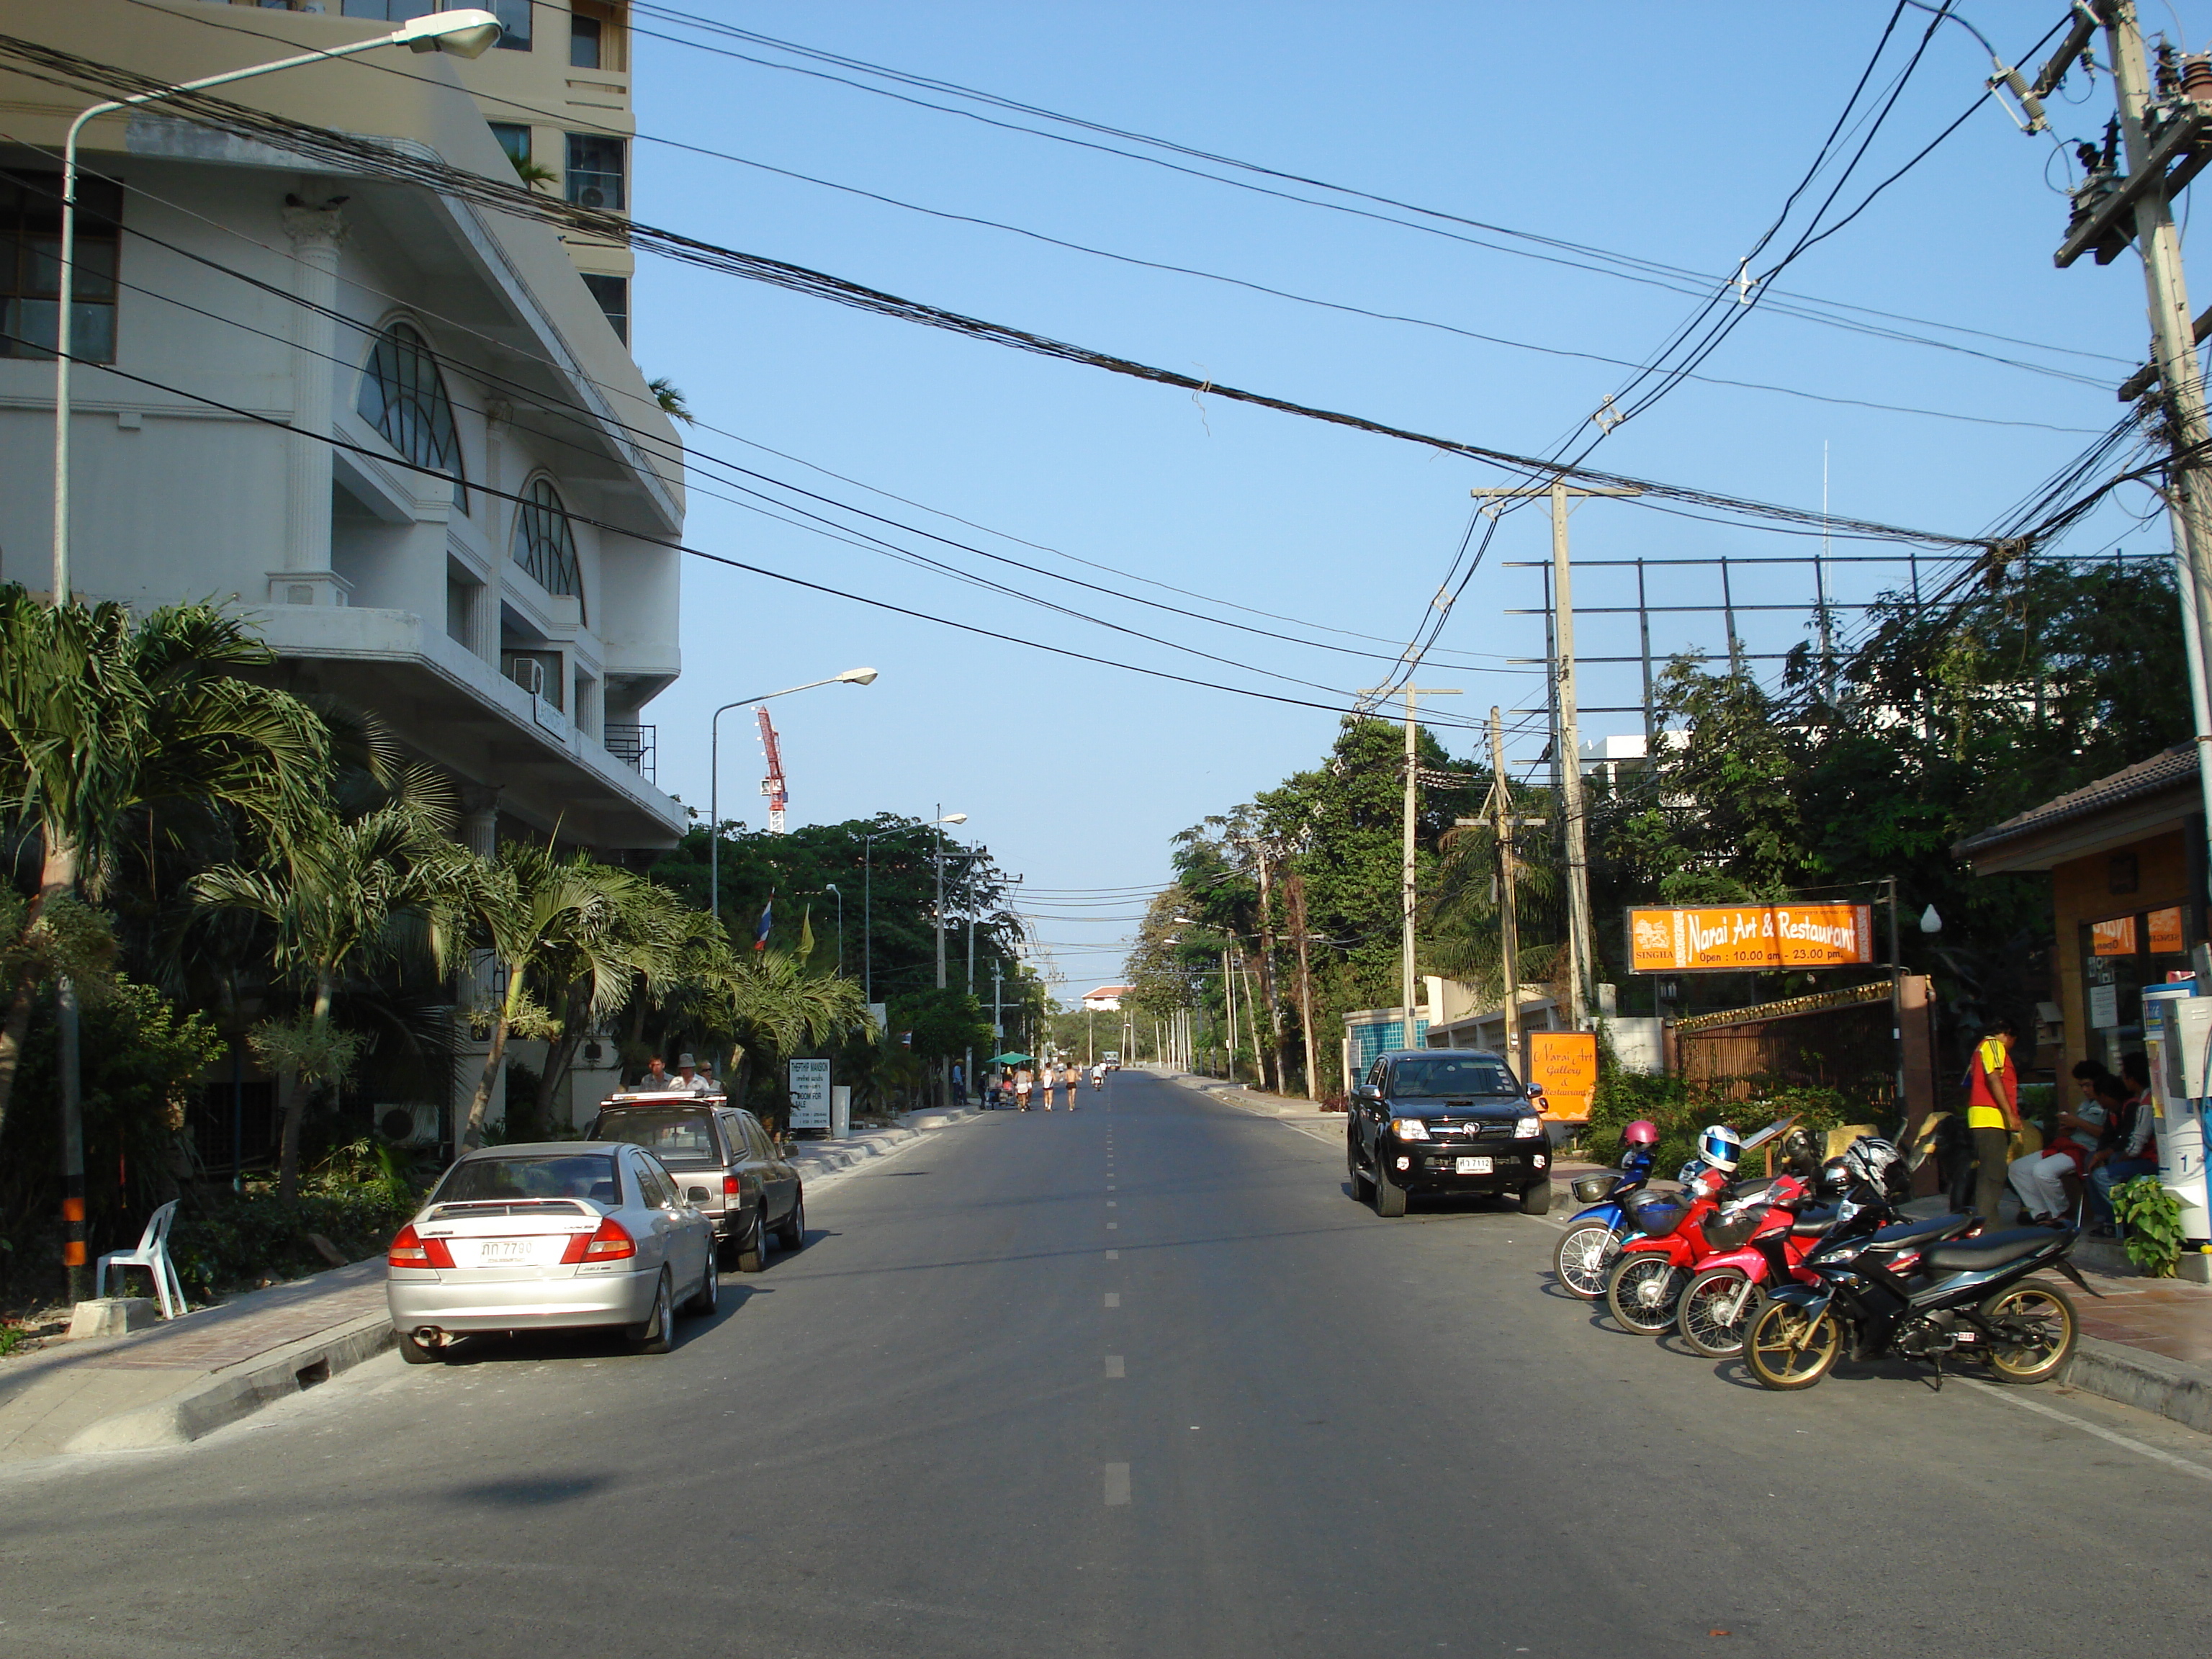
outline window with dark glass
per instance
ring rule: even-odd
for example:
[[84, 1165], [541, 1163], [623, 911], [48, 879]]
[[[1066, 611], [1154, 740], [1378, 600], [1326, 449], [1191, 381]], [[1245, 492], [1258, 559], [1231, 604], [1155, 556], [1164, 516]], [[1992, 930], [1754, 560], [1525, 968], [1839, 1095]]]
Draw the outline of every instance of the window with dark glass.
[[567, 135], [567, 200], [582, 206], [620, 210], [624, 208], [625, 145], [622, 139], [605, 136], [573, 133]]
[[[0, 170], [0, 356], [51, 359], [57, 338], [59, 287], [60, 177], [58, 173]], [[116, 343], [116, 276], [121, 205], [121, 188], [109, 181], [81, 176], [78, 183], [71, 352], [80, 361], [114, 362]]]
[[532, 130], [527, 125], [498, 122], [492, 122], [488, 125], [492, 134], [509, 159], [519, 167], [532, 162]]
[[517, 510], [511, 546], [511, 558], [550, 593], [582, 598], [579, 565], [571, 522], [557, 492], [550, 481], [541, 477], [529, 485]]
[[404, 323], [396, 323], [380, 334], [363, 373], [356, 406], [359, 413], [409, 462], [451, 475], [453, 502], [465, 514], [468, 505], [461, 453], [452, 408], [438, 366], [422, 335]]
[[628, 279], [623, 276], [586, 273], [582, 280], [620, 338], [626, 345], [629, 342]]
[[602, 67], [603, 23], [599, 18], [572, 14], [570, 26], [571, 67], [598, 70]]
[[502, 49], [532, 51], [532, 0], [492, 0], [490, 9], [502, 26], [502, 34], [497, 44]]

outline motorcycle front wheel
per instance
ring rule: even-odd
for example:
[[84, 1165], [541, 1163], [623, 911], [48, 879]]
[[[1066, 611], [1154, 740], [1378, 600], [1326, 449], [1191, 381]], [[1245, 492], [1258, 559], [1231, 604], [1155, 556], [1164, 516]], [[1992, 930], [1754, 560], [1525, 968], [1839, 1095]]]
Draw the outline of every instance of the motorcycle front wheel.
[[1563, 1236], [1555, 1253], [1555, 1275], [1560, 1285], [1578, 1297], [1594, 1302], [1605, 1295], [1607, 1275], [1620, 1250], [1620, 1241], [1613, 1228], [1599, 1221], [1577, 1225]]
[[1759, 1297], [1759, 1291], [1741, 1268], [1717, 1267], [1697, 1274], [1680, 1295], [1676, 1329], [1687, 1345], [1703, 1356], [1717, 1358], [1734, 1357], [1743, 1350], [1743, 1328]]
[[2057, 1373], [2072, 1354], [2077, 1338], [2077, 1321], [2069, 1297], [2055, 1286], [2031, 1281], [2014, 1285], [1987, 1299], [1978, 1312], [1995, 1334], [1987, 1353], [1994, 1381], [2028, 1384], [2044, 1382]]
[[1651, 1335], [1659, 1335], [1674, 1324], [1680, 1293], [1689, 1275], [1662, 1255], [1641, 1252], [1620, 1256], [1608, 1276], [1606, 1293], [1607, 1304], [1615, 1320], [1626, 1329]]
[[1842, 1325], [1832, 1312], [1825, 1310], [1816, 1318], [1791, 1304], [1766, 1300], [1751, 1317], [1745, 1330], [1743, 1357], [1754, 1378], [1765, 1389], [1790, 1392], [1810, 1388], [1823, 1379], [1841, 1356], [1844, 1346]]

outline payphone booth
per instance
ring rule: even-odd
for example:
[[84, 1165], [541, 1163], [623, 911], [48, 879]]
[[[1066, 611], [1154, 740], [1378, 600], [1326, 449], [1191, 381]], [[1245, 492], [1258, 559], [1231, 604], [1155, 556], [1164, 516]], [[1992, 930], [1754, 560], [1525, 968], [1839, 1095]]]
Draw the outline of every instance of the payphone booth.
[[2153, 1102], [2159, 1115], [2160, 1177], [2179, 1204], [2185, 1249], [2212, 1242], [2212, 1194], [2209, 1194], [2205, 1164], [2207, 1140], [2205, 1118], [2208, 1099], [2212, 1099], [2212, 996], [2199, 996], [2193, 981], [2147, 989], [2143, 997], [2145, 1050], [2151, 1074]]

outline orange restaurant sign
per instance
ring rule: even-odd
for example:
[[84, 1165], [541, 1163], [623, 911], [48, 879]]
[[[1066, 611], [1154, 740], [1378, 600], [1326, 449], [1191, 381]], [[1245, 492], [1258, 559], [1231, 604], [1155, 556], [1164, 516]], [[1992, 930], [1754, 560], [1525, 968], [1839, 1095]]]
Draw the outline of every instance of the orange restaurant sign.
[[1826, 903], [1693, 907], [1630, 911], [1632, 969], [1634, 972], [1725, 971], [1865, 965], [1875, 962], [1871, 906], [1863, 904]]
[[1523, 1032], [1526, 1079], [1544, 1088], [1543, 1115], [1553, 1121], [1587, 1121], [1598, 1078], [1597, 1036], [1595, 1032], [1529, 1031]]

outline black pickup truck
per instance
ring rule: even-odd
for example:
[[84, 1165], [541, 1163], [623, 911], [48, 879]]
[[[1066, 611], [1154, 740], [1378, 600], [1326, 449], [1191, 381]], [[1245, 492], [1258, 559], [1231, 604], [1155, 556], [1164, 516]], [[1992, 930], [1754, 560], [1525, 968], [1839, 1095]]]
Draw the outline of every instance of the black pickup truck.
[[1487, 1051], [1425, 1049], [1388, 1051], [1377, 1056], [1349, 1101], [1346, 1165], [1355, 1192], [1384, 1217], [1403, 1216], [1411, 1195], [1454, 1194], [1510, 1194], [1518, 1199], [1522, 1213], [1541, 1216], [1551, 1207], [1551, 1150], [1536, 1096], [1519, 1082], [1503, 1057]]

